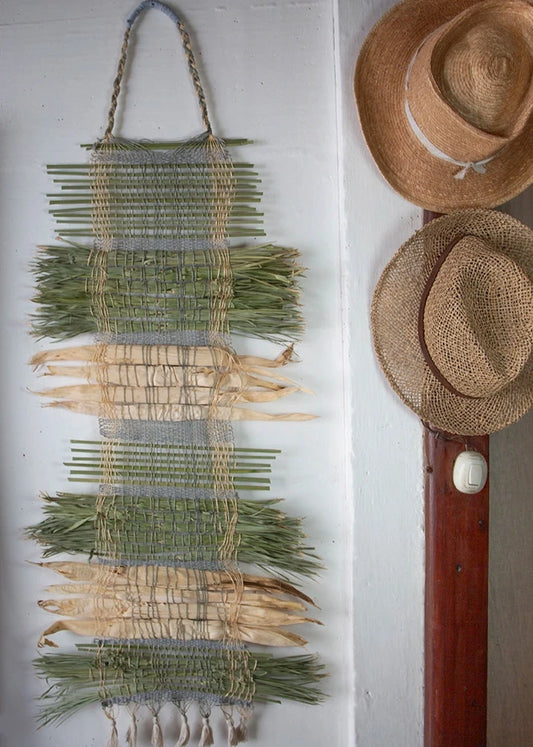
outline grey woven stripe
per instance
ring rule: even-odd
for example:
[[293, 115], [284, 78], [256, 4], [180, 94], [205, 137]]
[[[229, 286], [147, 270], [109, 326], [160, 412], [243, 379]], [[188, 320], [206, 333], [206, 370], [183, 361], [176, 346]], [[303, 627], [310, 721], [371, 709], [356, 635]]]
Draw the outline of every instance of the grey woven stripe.
[[214, 500], [228, 501], [237, 499], [238, 495], [236, 491], [219, 491], [203, 488], [186, 487], [188, 488], [151, 485], [141, 486], [116, 484], [112, 485], [100, 484], [99, 491], [101, 495], [110, 497], [117, 496], [145, 497], [174, 499], [178, 500], [185, 499], [189, 499], [197, 501]]
[[208, 561], [185, 561], [181, 559], [177, 560], [170, 559], [168, 555], [161, 553], [162, 554], [150, 556], [149, 561], [145, 558], [137, 558], [132, 555], [123, 555], [110, 559], [96, 554], [99, 565], [113, 567], [120, 565], [132, 567], [139, 567], [149, 565], [159, 565], [163, 567], [182, 568], [193, 570], [206, 571], [226, 571], [228, 568], [228, 562]]
[[175, 639], [162, 638], [156, 639], [139, 638], [133, 639], [123, 638], [107, 639], [103, 637], [94, 639], [94, 643], [98, 645], [104, 642], [109, 641], [118, 646], [147, 647], [151, 649], [156, 650], [161, 654], [162, 650], [167, 649], [168, 651], [199, 652], [203, 652], [204, 656], [208, 656], [208, 652], [219, 652], [223, 653], [229, 650], [240, 651], [246, 651], [247, 647], [242, 643], [238, 641], [226, 641], [223, 643], [219, 641], [211, 641], [203, 639], [194, 639], [186, 641]]
[[166, 702], [194, 701], [200, 706], [203, 704], [210, 706], [233, 705], [245, 708], [252, 706], [252, 701], [246, 701], [230, 697], [224, 697], [216, 694], [184, 689], [182, 690], [160, 690], [152, 692], [139, 693], [129, 696], [125, 696], [106, 699], [102, 701], [103, 708], [113, 705], [126, 705], [132, 703], [142, 705], [155, 705], [159, 706]]
[[95, 249], [109, 251], [131, 251], [135, 252], [146, 251], [176, 252], [195, 251], [203, 251], [220, 249], [224, 249], [228, 246], [228, 242], [224, 241], [216, 242], [211, 239], [199, 238], [182, 238], [178, 239], [174, 237], [160, 238], [150, 236], [145, 238], [127, 237], [112, 238], [104, 247], [102, 242], [97, 239], [94, 240]]
[[116, 440], [152, 443], [175, 444], [185, 444], [205, 446], [214, 443], [233, 443], [233, 430], [230, 422], [222, 421], [217, 422], [201, 420], [168, 422], [164, 421], [112, 420], [103, 418], [100, 421], [100, 432], [103, 437]]
[[[106, 147], [96, 147], [91, 152], [91, 158], [94, 163], [117, 165], [137, 165], [194, 164], [205, 165], [205, 152], [206, 135], [203, 134], [196, 138], [175, 144], [171, 147], [163, 149], [155, 149], [148, 146], [148, 140], [144, 146], [142, 141], [123, 140], [119, 138], [112, 138], [106, 143]], [[232, 160], [227, 151], [219, 150], [210, 151], [210, 164], [231, 164]], [[117, 147], [109, 147], [113, 144]]]
[[176, 330], [171, 332], [141, 332], [117, 334], [115, 333], [99, 333], [96, 337], [97, 343], [107, 344], [170, 345], [196, 347], [204, 347], [208, 346], [217, 347], [230, 347], [231, 337], [228, 335], [199, 330]]

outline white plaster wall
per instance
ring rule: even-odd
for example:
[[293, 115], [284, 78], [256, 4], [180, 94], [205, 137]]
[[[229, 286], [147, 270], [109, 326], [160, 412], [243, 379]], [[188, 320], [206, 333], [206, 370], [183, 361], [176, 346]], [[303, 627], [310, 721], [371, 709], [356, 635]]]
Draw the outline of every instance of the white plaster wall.
[[[321, 582], [304, 587], [319, 602], [324, 627], [308, 626], [309, 651], [319, 651], [330, 671], [327, 703], [319, 709], [288, 704], [258, 709], [250, 733], [253, 745], [347, 745], [353, 743], [353, 672], [351, 567], [352, 501], [347, 489], [341, 303], [338, 157], [333, 2], [325, 0], [302, 2], [183, 0], [178, 5], [190, 29], [206, 88], [215, 130], [223, 136], [255, 139], [242, 153], [263, 175], [265, 223], [270, 239], [301, 248], [308, 271], [303, 293], [308, 334], [297, 350], [302, 362], [287, 372], [316, 392], [284, 406], [314, 411], [321, 417], [309, 424], [247, 424], [235, 429], [238, 442], [283, 448], [271, 494], [286, 497], [288, 511], [307, 517], [306, 529], [327, 567]], [[38, 549], [22, 538], [23, 527], [39, 519], [38, 492], [66, 489], [64, 461], [70, 437], [96, 435], [96, 425], [91, 419], [45, 408], [26, 390], [40, 385], [27, 363], [38, 345], [27, 336], [32, 289], [28, 266], [37, 245], [55, 239], [44, 194], [52, 189], [43, 169], [46, 163], [73, 162], [86, 156], [77, 145], [102, 135], [126, 17], [135, 5], [134, 0], [0, 0], [0, 263], [2, 422], [0, 527], [1, 577], [1, 743], [15, 747], [104, 745], [110, 729], [99, 708], [87, 709], [61, 727], [34, 731], [35, 698], [43, 689], [30, 668], [39, 634], [52, 619], [35, 606], [45, 587], [55, 579], [25, 561], [39, 559]], [[126, 113], [119, 121], [122, 135], [174, 139], [199, 132], [200, 123], [176, 32], [163, 14], [152, 11], [141, 20], [133, 49], [135, 65], [128, 79]], [[166, 741], [172, 745], [177, 738], [170, 708], [163, 715]], [[237, 341], [238, 351], [279, 352], [272, 346]], [[214, 717], [216, 743], [226, 743], [222, 719]], [[121, 719], [118, 726], [123, 740], [128, 720]]]
[[390, 257], [421, 223], [421, 211], [398, 196], [379, 175], [364, 142], [357, 119], [353, 93], [353, 73], [358, 52], [369, 29], [392, 4], [391, 0], [363, 0], [357, 3], [340, 0], [339, 9], [340, 84], [342, 107], [342, 182], [344, 187], [343, 224], [345, 233], [343, 269], [346, 322], [350, 333], [349, 378], [352, 425], [352, 489], [355, 511], [354, 536], [354, 638], [356, 686], [356, 743], [362, 747], [415, 747], [423, 743], [423, 597], [424, 573], [422, 455], [422, 429], [416, 416], [403, 406], [387, 384], [374, 357], [369, 328], [369, 311], [373, 290], [380, 274]]
[[[420, 225], [421, 211], [397, 196], [379, 176], [363, 142], [353, 104], [352, 81], [355, 60], [364, 36], [394, 0], [183, 0], [177, 4], [190, 28], [215, 128], [220, 135], [253, 137], [243, 156], [255, 162], [263, 177], [268, 237], [301, 248], [307, 270], [303, 303], [309, 329], [298, 351], [302, 361], [288, 372], [316, 391], [300, 404], [321, 416], [311, 424], [240, 425], [235, 431], [239, 442], [284, 448], [271, 494], [287, 498], [287, 510], [307, 517], [306, 528], [327, 566], [322, 582], [305, 587], [320, 603], [323, 628], [307, 630], [310, 651], [319, 651], [330, 669], [327, 704], [317, 709], [288, 704], [257, 709], [250, 743], [265, 747], [349, 747], [416, 747], [423, 742], [423, 516], [421, 426], [390, 391], [373, 357], [367, 317], [374, 285], [391, 254]], [[72, 435], [96, 436], [96, 425], [89, 419], [43, 408], [26, 390], [39, 384], [26, 363], [38, 345], [27, 335], [32, 291], [28, 265], [37, 244], [54, 240], [44, 194], [51, 189], [43, 165], [83, 158], [77, 145], [102, 135], [125, 20], [135, 0], [0, 0], [0, 401], [1, 431], [0, 468], [0, 744], [18, 747], [105, 745], [109, 730], [98, 708], [84, 711], [62, 727], [34, 731], [35, 698], [42, 688], [30, 669], [37, 638], [50, 619], [34, 605], [52, 579], [25, 561], [40, 559], [37, 549], [22, 539], [23, 527], [39, 519], [37, 493], [66, 488], [64, 461]], [[492, 439], [491, 646], [489, 694], [491, 747], [532, 744], [531, 693], [533, 603], [530, 505], [532, 421], [530, 417]], [[164, 138], [188, 136], [200, 128], [175, 31], [164, 16], [152, 11], [140, 23], [134, 48], [135, 65], [128, 79], [126, 115], [118, 120], [124, 135]], [[526, 221], [533, 218], [530, 196], [514, 207]], [[271, 352], [271, 347], [238, 341], [239, 351]], [[169, 745], [175, 737], [169, 708], [163, 717]], [[215, 721], [216, 737], [224, 744], [223, 726]]]

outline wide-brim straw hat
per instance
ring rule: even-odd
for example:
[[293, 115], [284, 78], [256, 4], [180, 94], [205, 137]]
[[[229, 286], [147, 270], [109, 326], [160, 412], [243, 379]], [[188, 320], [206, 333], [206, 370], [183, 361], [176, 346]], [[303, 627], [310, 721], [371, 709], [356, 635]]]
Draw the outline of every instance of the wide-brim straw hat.
[[355, 93], [361, 125], [366, 141], [380, 171], [394, 189], [410, 201], [431, 211], [446, 212], [460, 208], [497, 206], [519, 194], [533, 182], [533, 6], [526, 0], [404, 0], [385, 14], [368, 35], [358, 57], [355, 73]]
[[380, 365], [396, 393], [426, 423], [448, 433], [467, 435], [489, 434], [505, 427], [523, 416], [533, 403], [533, 231], [512, 217], [496, 211], [476, 209], [454, 212], [431, 221], [404, 243], [384, 270], [375, 290], [371, 312], [371, 323], [374, 345]]

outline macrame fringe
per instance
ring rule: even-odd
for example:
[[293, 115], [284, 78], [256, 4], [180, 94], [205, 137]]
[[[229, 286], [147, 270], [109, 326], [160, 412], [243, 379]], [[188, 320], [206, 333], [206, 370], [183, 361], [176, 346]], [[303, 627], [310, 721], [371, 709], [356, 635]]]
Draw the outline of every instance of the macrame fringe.
[[237, 744], [247, 741], [247, 722], [241, 719], [239, 723], [236, 728], [236, 731], [238, 742], [235, 743]]
[[250, 708], [238, 708], [240, 716], [239, 723], [236, 728], [237, 735], [240, 742], [246, 742], [247, 740], [248, 722], [252, 714], [253, 708], [249, 707]]
[[243, 741], [242, 737], [242, 733], [239, 728], [239, 726], [236, 726], [234, 721], [233, 714], [233, 708], [230, 708], [230, 710], [227, 710], [221, 706], [221, 710], [227, 725], [228, 731], [228, 742], [227, 740], [228, 747], [235, 747]]
[[152, 734], [151, 739], [151, 744], [154, 747], [164, 747], [164, 740], [159, 718], [157, 713], [154, 713], [153, 718]]
[[181, 717], [181, 726], [179, 736], [177, 741], [175, 747], [185, 747], [189, 743], [190, 735], [190, 730], [187, 717], [185, 711], [180, 709]]
[[109, 709], [104, 709], [104, 713], [111, 723], [111, 734], [108, 740], [107, 739], [106, 747], [119, 747], [118, 731], [117, 728], [116, 720], [113, 713]]
[[107, 743], [106, 747], [119, 747], [118, 733], [116, 724], [117, 723], [113, 722], [111, 735], [108, 740]]
[[212, 747], [214, 744], [214, 740], [212, 728], [209, 721], [209, 716], [206, 715], [201, 718], [203, 723], [202, 730], [199, 745], [198, 747]]
[[240, 739], [236, 728], [233, 720], [231, 716], [226, 718], [226, 722], [228, 727], [228, 747], [235, 747], [240, 743]]
[[137, 743], [137, 720], [136, 713], [132, 711], [131, 716], [131, 723], [127, 730], [126, 737], [126, 742], [129, 747], [136, 747]]

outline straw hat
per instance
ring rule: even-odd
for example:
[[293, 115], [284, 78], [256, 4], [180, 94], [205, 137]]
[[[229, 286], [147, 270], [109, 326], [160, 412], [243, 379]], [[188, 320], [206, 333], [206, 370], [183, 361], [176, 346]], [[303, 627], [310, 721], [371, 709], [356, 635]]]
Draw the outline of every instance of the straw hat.
[[391, 186], [410, 201], [429, 210], [446, 213], [458, 208], [496, 206], [516, 196], [533, 182], [533, 6], [526, 0], [404, 0], [386, 13], [369, 34], [360, 52], [355, 71], [355, 94], [363, 133], [378, 167]]
[[467, 435], [488, 434], [509, 425], [524, 415], [533, 403], [533, 231], [512, 217], [495, 211], [476, 209], [455, 212], [432, 221], [414, 235], [401, 247], [385, 269], [376, 288], [371, 309], [371, 324], [375, 348], [381, 367], [400, 398], [426, 422], [443, 431]]

